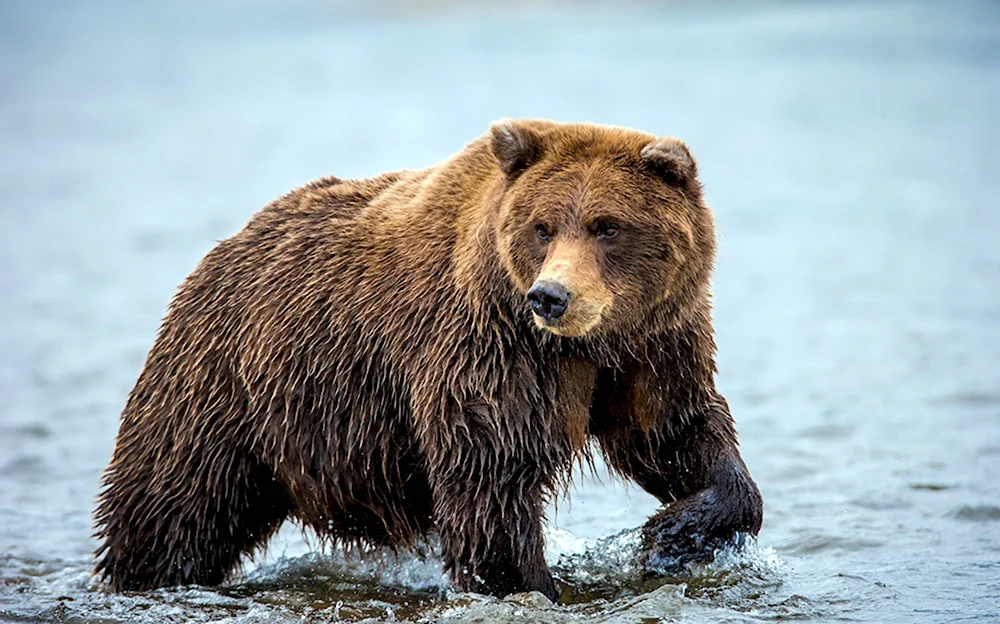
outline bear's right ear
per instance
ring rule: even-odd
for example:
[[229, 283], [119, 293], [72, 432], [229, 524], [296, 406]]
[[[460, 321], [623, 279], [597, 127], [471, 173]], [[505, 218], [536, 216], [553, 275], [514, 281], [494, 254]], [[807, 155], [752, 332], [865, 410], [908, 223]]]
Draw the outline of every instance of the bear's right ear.
[[509, 176], [516, 176], [537, 161], [542, 153], [542, 142], [540, 137], [533, 131], [515, 120], [504, 119], [493, 123], [490, 128], [490, 144], [493, 154], [501, 168]]

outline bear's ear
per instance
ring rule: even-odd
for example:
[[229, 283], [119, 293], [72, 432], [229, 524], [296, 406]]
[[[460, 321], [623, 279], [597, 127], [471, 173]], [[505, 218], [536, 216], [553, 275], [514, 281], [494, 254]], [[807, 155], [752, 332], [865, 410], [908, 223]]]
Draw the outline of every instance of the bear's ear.
[[657, 140], [645, 146], [640, 153], [641, 157], [646, 165], [662, 176], [667, 183], [678, 186], [686, 186], [695, 181], [697, 177], [697, 167], [693, 157], [687, 147], [681, 140], [671, 137]]
[[493, 123], [490, 128], [490, 146], [495, 158], [503, 171], [509, 176], [515, 176], [530, 166], [539, 159], [542, 153], [542, 142], [540, 137], [532, 130], [514, 120], [504, 119]]

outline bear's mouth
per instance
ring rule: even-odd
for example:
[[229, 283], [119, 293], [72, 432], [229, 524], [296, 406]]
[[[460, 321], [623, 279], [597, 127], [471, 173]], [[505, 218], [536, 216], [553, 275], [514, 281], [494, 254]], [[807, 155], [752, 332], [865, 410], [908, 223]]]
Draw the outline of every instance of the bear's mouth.
[[583, 301], [575, 301], [566, 314], [558, 318], [546, 318], [534, 312], [532, 316], [537, 327], [563, 337], [581, 337], [592, 331], [601, 321], [605, 306], [588, 305]]

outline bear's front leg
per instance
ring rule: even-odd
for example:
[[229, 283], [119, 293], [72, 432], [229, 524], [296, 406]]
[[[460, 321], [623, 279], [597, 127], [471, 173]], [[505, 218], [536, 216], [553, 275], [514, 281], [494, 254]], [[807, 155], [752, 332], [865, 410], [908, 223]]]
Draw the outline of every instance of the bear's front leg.
[[544, 557], [544, 541], [542, 530], [544, 515], [546, 472], [542, 467], [547, 463], [522, 445], [525, 439], [500, 439], [496, 428], [483, 420], [487, 415], [476, 417], [452, 414], [445, 421], [424, 427], [420, 435], [433, 493], [435, 522], [441, 541], [443, 563], [455, 588], [499, 597], [526, 591], [539, 591], [553, 601], [557, 599], [555, 586]]
[[716, 394], [706, 400], [680, 407], [676, 412], [664, 415], [650, 430], [613, 428], [601, 432], [598, 436], [610, 466], [633, 480], [663, 503], [664, 507], [643, 526], [643, 549], [640, 563], [647, 574], [679, 572], [688, 563], [712, 560], [716, 549], [741, 542], [744, 535], [757, 535], [761, 527], [763, 504], [761, 495], [739, 454], [733, 423], [725, 400]]

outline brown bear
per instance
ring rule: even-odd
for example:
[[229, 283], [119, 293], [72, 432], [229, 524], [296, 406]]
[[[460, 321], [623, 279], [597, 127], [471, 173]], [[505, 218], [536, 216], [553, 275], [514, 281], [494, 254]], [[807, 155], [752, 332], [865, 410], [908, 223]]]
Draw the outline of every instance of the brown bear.
[[124, 410], [114, 454], [104, 476], [97, 517], [98, 573], [114, 590], [141, 590], [170, 585], [221, 583], [289, 517], [335, 543], [401, 549], [437, 532], [444, 566], [458, 589], [498, 595], [535, 590], [555, 599], [555, 585], [542, 554], [545, 502], [566, 487], [573, 465], [597, 448], [612, 469], [631, 479], [666, 505], [645, 527], [652, 550], [684, 560], [710, 557], [712, 548], [760, 529], [762, 500], [738, 451], [733, 419], [716, 385], [709, 285], [715, 246], [712, 216], [703, 199], [694, 160], [683, 142], [619, 128], [529, 120], [499, 122], [460, 152], [437, 166], [354, 181], [324, 178], [290, 193], [255, 214], [244, 229], [213, 249], [179, 288]]

